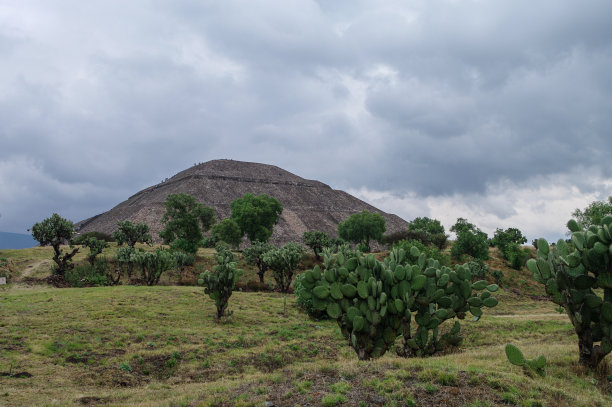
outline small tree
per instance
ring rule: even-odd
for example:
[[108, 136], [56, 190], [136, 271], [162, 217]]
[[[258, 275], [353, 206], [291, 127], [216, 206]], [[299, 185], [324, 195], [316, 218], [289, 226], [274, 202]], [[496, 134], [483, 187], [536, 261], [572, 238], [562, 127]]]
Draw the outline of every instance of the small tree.
[[386, 223], [384, 218], [378, 213], [373, 213], [365, 210], [360, 213], [353, 214], [346, 220], [338, 225], [338, 234], [344, 240], [363, 244], [368, 252], [370, 249], [370, 240], [382, 241], [382, 236], [386, 229]]
[[223, 245], [217, 245], [217, 256], [216, 254], [217, 265], [213, 267], [213, 272], [207, 271], [201, 274], [197, 284], [205, 286], [204, 291], [209, 297], [215, 301], [217, 312], [216, 316], [217, 320], [221, 319], [225, 315], [229, 316], [231, 313], [226, 313], [229, 299], [232, 294], [235, 284], [242, 274], [241, 270], [236, 269], [236, 262], [235, 257], [227, 247]]
[[[79, 248], [72, 248], [71, 240], [74, 235], [74, 226], [72, 222], [63, 218], [55, 212], [51, 217], [33, 225], [32, 230], [32, 237], [39, 242], [41, 246], [52, 246], [54, 250], [54, 255], [53, 259], [57, 266], [55, 272], [57, 275], [64, 276], [66, 270], [73, 268], [72, 259], [75, 254], [79, 251]], [[60, 247], [64, 243], [69, 243], [72, 250], [64, 253]]]
[[453, 258], [460, 259], [465, 255], [467, 255], [484, 260], [489, 259], [488, 242], [488, 238], [487, 234], [463, 218], [458, 218], [456, 224], [449, 230], [456, 233], [457, 238], [451, 249], [451, 255]]
[[315, 230], [313, 231], [308, 231], [304, 232], [302, 238], [305, 244], [312, 249], [314, 253], [317, 260], [320, 260], [320, 254], [323, 249], [332, 245], [332, 242], [328, 234], [321, 231]]
[[166, 271], [170, 270], [174, 265], [174, 258], [169, 250], [162, 249], [158, 249], [154, 252], [149, 252], [139, 251], [134, 253], [132, 257], [135, 264], [141, 268], [142, 278], [148, 286], [157, 285], [162, 274]]
[[103, 250], [108, 247], [108, 243], [103, 240], [99, 240], [94, 237], [90, 237], [80, 245], [89, 248], [90, 252], [88, 258], [89, 263], [93, 266], [96, 258]]
[[234, 220], [230, 218], [226, 218], [219, 223], [213, 226], [212, 230], [212, 234], [216, 239], [218, 241], [222, 241], [226, 243], [235, 248], [237, 248], [241, 242], [243, 234], [240, 229], [238, 225]]
[[264, 194], [256, 196], [247, 192], [242, 198], [237, 199], [231, 203], [231, 217], [239, 226], [243, 235], [246, 234], [248, 238], [251, 242], [259, 241], [263, 242], [267, 242], [272, 235], [273, 227], [277, 222], [283, 209], [282, 205], [277, 199]]
[[243, 250], [242, 255], [247, 264], [252, 265], [256, 265], [258, 269], [258, 275], [261, 283], [264, 283], [264, 275], [268, 268], [267, 264], [263, 258], [264, 254], [269, 251], [275, 249], [271, 244], [255, 241], [251, 246]]
[[304, 248], [300, 245], [296, 243], [287, 243], [286, 245], [278, 249], [274, 249], [264, 254], [263, 258], [273, 272], [273, 276], [281, 292], [288, 292], [291, 284], [294, 272], [298, 266], [304, 252]]
[[150, 229], [148, 225], [144, 223], [137, 223], [135, 224], [126, 220], [126, 221], [117, 221], [117, 229], [112, 233], [112, 237], [120, 246], [126, 243], [129, 248], [134, 249], [137, 242], [151, 244], [152, 240], [150, 233]]
[[208, 206], [204, 206], [189, 195], [184, 193], [168, 194], [165, 203], [166, 211], [162, 217], [162, 221], [164, 228], [159, 234], [166, 244], [170, 244], [173, 249], [180, 249], [186, 252], [195, 254], [202, 239], [203, 239], [202, 230], [207, 231], [215, 223], [215, 210]]

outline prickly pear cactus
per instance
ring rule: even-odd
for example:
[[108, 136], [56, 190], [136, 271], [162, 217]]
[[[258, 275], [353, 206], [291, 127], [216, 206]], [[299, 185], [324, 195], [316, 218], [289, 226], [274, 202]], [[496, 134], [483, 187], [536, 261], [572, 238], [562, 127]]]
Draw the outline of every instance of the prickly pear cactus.
[[[433, 353], [445, 344], [458, 345], [461, 341], [459, 334], [460, 326], [457, 321], [450, 331], [440, 337], [438, 327], [445, 320], [457, 317], [463, 319], [468, 311], [477, 319], [482, 315], [482, 306], [496, 306], [497, 300], [489, 293], [497, 290], [497, 286], [481, 281], [471, 284], [469, 270], [463, 267], [453, 270], [446, 267], [440, 268], [437, 261], [429, 259], [417, 251], [410, 254], [419, 259], [416, 265], [407, 264], [405, 251], [395, 248], [383, 262], [377, 261], [372, 254], [365, 256], [358, 253], [347, 259], [341, 254], [335, 257], [328, 253], [324, 253], [324, 269], [316, 267], [306, 272], [301, 284], [310, 292], [314, 308], [326, 311], [330, 317], [337, 320], [342, 332], [362, 360], [380, 356], [393, 345], [397, 336], [404, 335], [403, 355], [425, 355]], [[417, 326], [414, 336], [410, 328], [413, 315]], [[479, 296], [475, 295], [476, 290], [488, 289]]]
[[[495, 307], [499, 301], [490, 294], [498, 290], [498, 286], [482, 280], [472, 283], [470, 269], [464, 265], [457, 265], [454, 270], [448, 267], [440, 267], [438, 261], [426, 258], [414, 246], [410, 257], [419, 259], [414, 265], [404, 263], [400, 252], [392, 251], [385, 262], [393, 273], [393, 285], [397, 289], [392, 289], [391, 296], [396, 306], [405, 306], [407, 310], [404, 315], [402, 332], [404, 340], [404, 346], [398, 350], [398, 354], [406, 356], [421, 356], [430, 355], [449, 345], [459, 346], [462, 340], [459, 334], [460, 324], [457, 320], [450, 331], [440, 336], [440, 326], [444, 321], [455, 318], [464, 319], [469, 311], [477, 321], [483, 314], [483, 307]], [[417, 325], [416, 331], [412, 333], [410, 313], [414, 315], [414, 319]]]
[[505, 352], [509, 362], [517, 366], [521, 366], [527, 375], [532, 376], [534, 372], [542, 377], [546, 377], [546, 372], [545, 368], [546, 364], [546, 358], [543, 356], [539, 356], [538, 358], [530, 359], [526, 359], [523, 354], [519, 348], [511, 344], [507, 344], [505, 348]]
[[242, 270], [235, 269], [236, 265], [235, 256], [226, 247], [218, 246], [216, 255], [217, 265], [213, 266], [213, 272], [207, 271], [200, 274], [198, 284], [204, 286], [205, 294], [215, 301], [217, 311], [216, 318], [218, 320], [225, 316], [229, 316], [232, 312], [226, 312], [229, 299], [233, 291], [235, 283], [242, 274]]
[[572, 233], [570, 243], [560, 240], [551, 248], [545, 239], [539, 239], [537, 245], [537, 260], [531, 259], [526, 263], [535, 279], [545, 286], [546, 292], [551, 300], [565, 309], [573, 325], [579, 340], [579, 363], [594, 369], [606, 355], [612, 351], [612, 216], [606, 216], [600, 225], [594, 225], [585, 230], [579, 223], [572, 219], [566, 224]]

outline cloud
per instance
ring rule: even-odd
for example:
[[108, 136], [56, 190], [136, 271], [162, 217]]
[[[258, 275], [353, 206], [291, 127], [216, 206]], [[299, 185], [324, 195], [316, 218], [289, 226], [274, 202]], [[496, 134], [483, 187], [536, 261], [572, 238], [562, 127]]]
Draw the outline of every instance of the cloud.
[[[412, 213], [412, 201], [444, 204], [450, 199], [480, 203], [477, 215], [501, 221], [534, 212], [527, 199], [508, 205], [498, 185], [538, 190], [559, 177], [566, 179], [565, 191], [580, 190], [582, 200], [601, 195], [605, 189], [589, 180], [611, 178], [612, 124], [612, 29], [607, 18], [612, 12], [612, 2], [593, 1], [577, 6], [550, 0], [497, 2], [417, 1], [251, 1], [202, 2], [197, 0], [108, 2], [103, 0], [51, 2], [9, 0], [0, 5], [0, 145], [0, 159], [7, 177], [23, 164], [23, 190], [11, 180], [2, 180], [0, 205], [10, 205], [8, 195], [20, 190], [21, 208], [1, 219], [0, 229], [21, 230], [50, 212], [41, 202], [50, 202], [74, 220], [106, 210], [136, 192], [196, 163], [222, 157], [268, 163], [342, 189], [385, 192], [380, 204], [408, 205], [401, 213]], [[571, 196], [568, 206], [582, 207]]]

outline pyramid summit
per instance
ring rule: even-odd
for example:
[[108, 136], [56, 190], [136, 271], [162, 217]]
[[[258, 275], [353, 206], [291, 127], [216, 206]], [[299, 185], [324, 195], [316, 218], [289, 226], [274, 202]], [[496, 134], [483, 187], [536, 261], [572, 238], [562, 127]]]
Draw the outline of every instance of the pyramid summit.
[[144, 222], [150, 226], [154, 240], [161, 241], [158, 234], [162, 228], [161, 219], [165, 211], [164, 203], [168, 194], [176, 193], [187, 193], [203, 204], [215, 209], [218, 221], [229, 216], [231, 212], [230, 203], [248, 193], [256, 195], [266, 194], [279, 200], [284, 208], [270, 241], [278, 245], [292, 241], [299, 242], [304, 232], [310, 230], [320, 230], [337, 237], [337, 225], [352, 214], [366, 210], [379, 213], [385, 218], [387, 226], [387, 234], [408, 228], [407, 222], [396, 215], [388, 214], [362, 201], [343, 191], [335, 190], [321, 182], [302, 178], [278, 167], [271, 165], [222, 159], [195, 165], [156, 185], [146, 188], [132, 196], [109, 211], [79, 222], [75, 226], [80, 233], [95, 231], [110, 233], [115, 230], [118, 221]]

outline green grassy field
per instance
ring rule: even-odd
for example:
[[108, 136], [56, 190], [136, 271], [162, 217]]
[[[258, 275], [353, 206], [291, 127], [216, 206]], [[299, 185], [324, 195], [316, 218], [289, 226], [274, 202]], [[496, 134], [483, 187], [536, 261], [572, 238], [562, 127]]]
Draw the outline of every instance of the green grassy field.
[[[567, 316], [558, 313], [552, 303], [517, 294], [515, 288], [499, 293], [500, 305], [488, 310], [479, 322], [462, 321], [464, 342], [460, 348], [436, 357], [403, 359], [391, 351], [376, 361], [358, 361], [354, 351], [346, 345], [335, 322], [311, 320], [295, 306], [295, 296], [266, 292], [235, 292], [230, 301], [231, 318], [225, 323], [214, 322], [215, 304], [197, 287], [187, 286], [63, 288], [18, 283], [0, 288], [0, 406], [42, 405], [217, 406], [263, 406], [266, 400], [280, 406], [526, 406], [611, 406], [610, 377], [607, 372], [588, 373], [577, 366], [577, 340]], [[508, 363], [504, 353], [505, 343], [517, 344], [529, 358], [544, 354], [548, 361], [546, 378], [526, 376], [521, 369]], [[21, 275], [34, 265], [34, 274], [44, 275], [45, 249], [29, 249], [41, 255], [28, 259], [29, 254], [2, 252]], [[257, 278], [251, 269], [244, 278]]]

